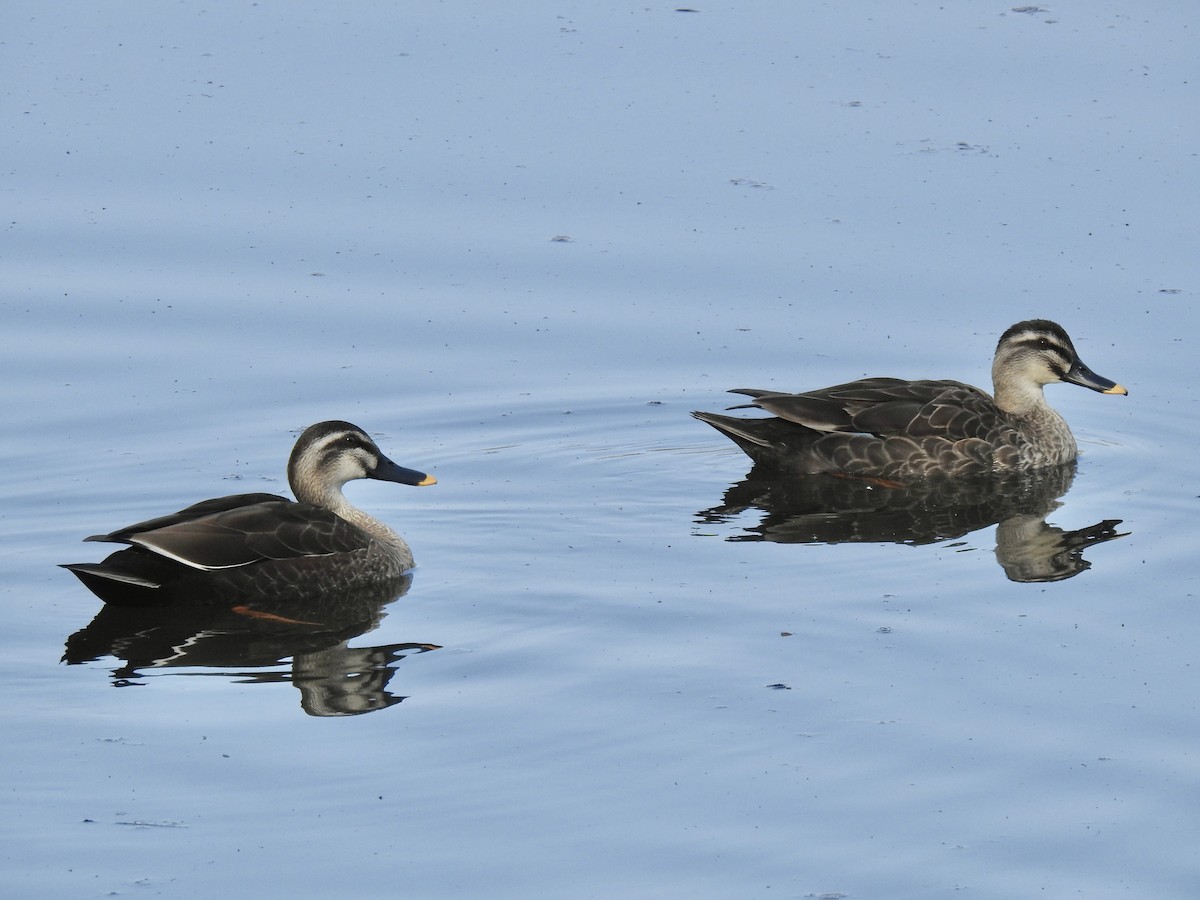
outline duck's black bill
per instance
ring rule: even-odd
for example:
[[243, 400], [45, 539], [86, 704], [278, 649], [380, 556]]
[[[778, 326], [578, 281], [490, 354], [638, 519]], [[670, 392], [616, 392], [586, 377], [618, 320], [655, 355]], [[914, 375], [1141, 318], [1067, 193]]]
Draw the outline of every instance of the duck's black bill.
[[368, 474], [369, 478], [417, 486], [423, 486], [437, 484], [435, 476], [400, 466], [385, 457], [381, 457], [374, 471]]
[[1064, 377], [1065, 381], [1094, 390], [1101, 393], [1119, 395], [1128, 395], [1127, 389], [1121, 385], [1096, 374], [1080, 361], [1076, 361]]

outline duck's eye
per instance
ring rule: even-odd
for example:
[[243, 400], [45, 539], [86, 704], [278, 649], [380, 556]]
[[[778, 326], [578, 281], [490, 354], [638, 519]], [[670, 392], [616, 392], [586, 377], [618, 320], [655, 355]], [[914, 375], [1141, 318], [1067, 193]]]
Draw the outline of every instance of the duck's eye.
[[1043, 337], [1038, 339], [1038, 345], [1039, 349], [1044, 350], [1049, 350], [1051, 347], [1049, 340]]

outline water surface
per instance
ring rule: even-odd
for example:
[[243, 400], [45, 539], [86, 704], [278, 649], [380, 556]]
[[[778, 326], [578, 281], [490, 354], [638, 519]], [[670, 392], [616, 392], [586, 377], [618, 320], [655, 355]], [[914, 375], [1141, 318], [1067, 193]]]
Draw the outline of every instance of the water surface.
[[[74, 4], [9, 16], [5, 90], [9, 144], [1, 346], [7, 715], [3, 885], [10, 896], [392, 896], [401, 888], [428, 897], [1195, 896], [1196, 674], [1192, 653], [1195, 402], [1194, 225], [1180, 199], [1195, 180], [1195, 12], [1182, 3], [1137, 10], [1113, 3], [1020, 13], [1001, 6], [640, 7], [533, 4], [468, 10], [424, 2], [333, 11], [262, 2], [251, 7], [99, 11]], [[993, 524], [936, 543], [757, 541], [772, 511], [753, 505], [712, 515], [748, 472], [745, 456], [687, 412], [725, 406], [729, 387], [809, 388], [868, 374], [951, 377], [985, 385], [997, 335], [1035, 314], [1062, 322], [1093, 369], [1130, 387], [1128, 399], [1050, 387], [1085, 451], [1048, 524], [1068, 531], [1119, 518], [1124, 536], [1085, 550], [1089, 568], [1059, 582], [1013, 582], [998, 562]], [[297, 431], [327, 417], [361, 424], [397, 462], [437, 474], [435, 488], [352, 484], [351, 498], [406, 533], [419, 563], [408, 591], [342, 644], [379, 678], [377, 710], [317, 716], [294, 679], [303, 648], [182, 665], [130, 665], [117, 656], [61, 665], [67, 639], [94, 619], [100, 604], [55, 563], [97, 558], [79, 538], [224, 493], [286, 490], [282, 468]]]

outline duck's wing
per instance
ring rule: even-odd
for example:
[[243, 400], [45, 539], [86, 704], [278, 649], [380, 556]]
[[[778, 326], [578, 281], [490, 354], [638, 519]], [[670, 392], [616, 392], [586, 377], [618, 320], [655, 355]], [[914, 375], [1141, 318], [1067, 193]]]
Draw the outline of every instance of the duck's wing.
[[734, 391], [754, 398], [750, 405], [786, 420], [823, 433], [835, 432], [865, 434], [883, 437], [898, 435], [911, 437], [938, 436], [953, 440], [980, 436], [997, 423], [998, 415], [992, 398], [981, 390], [959, 382], [942, 380], [910, 381], [892, 378], [870, 378], [809, 392], [792, 394], [743, 389]]
[[936, 394], [915, 413], [907, 425], [904, 433], [913, 438], [941, 437], [951, 441], [981, 440], [993, 445], [998, 444], [1003, 436], [1011, 434], [1012, 428], [988, 393], [972, 386], [955, 382], [936, 382], [945, 386], [944, 390]]
[[265, 495], [271, 499], [232, 508], [128, 535], [127, 542], [190, 567], [203, 570], [228, 569], [268, 560], [294, 559], [357, 551], [369, 546], [369, 538], [361, 529], [323, 508]]
[[203, 517], [268, 502], [290, 502], [285, 498], [277, 495], [265, 493], [246, 493], [215, 498], [199, 502], [176, 512], [140, 522], [118, 529], [110, 533], [93, 535], [83, 539], [87, 541], [130, 543], [133, 535], [152, 531], [174, 525], [193, 521]]

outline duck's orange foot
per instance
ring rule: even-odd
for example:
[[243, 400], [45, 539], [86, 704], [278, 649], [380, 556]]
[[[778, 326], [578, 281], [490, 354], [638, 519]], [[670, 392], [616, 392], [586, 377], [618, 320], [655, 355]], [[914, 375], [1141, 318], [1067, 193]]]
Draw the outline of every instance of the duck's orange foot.
[[232, 607], [232, 611], [237, 614], [256, 619], [286, 624], [310, 626], [319, 626], [323, 623], [292, 619], [274, 614], [254, 609], [248, 606], [242, 605]]
[[857, 475], [846, 473], [829, 473], [836, 477], [846, 479], [852, 479], [870, 484], [879, 487], [889, 489], [901, 489], [907, 486], [904, 483], [893, 480], [875, 476]]

